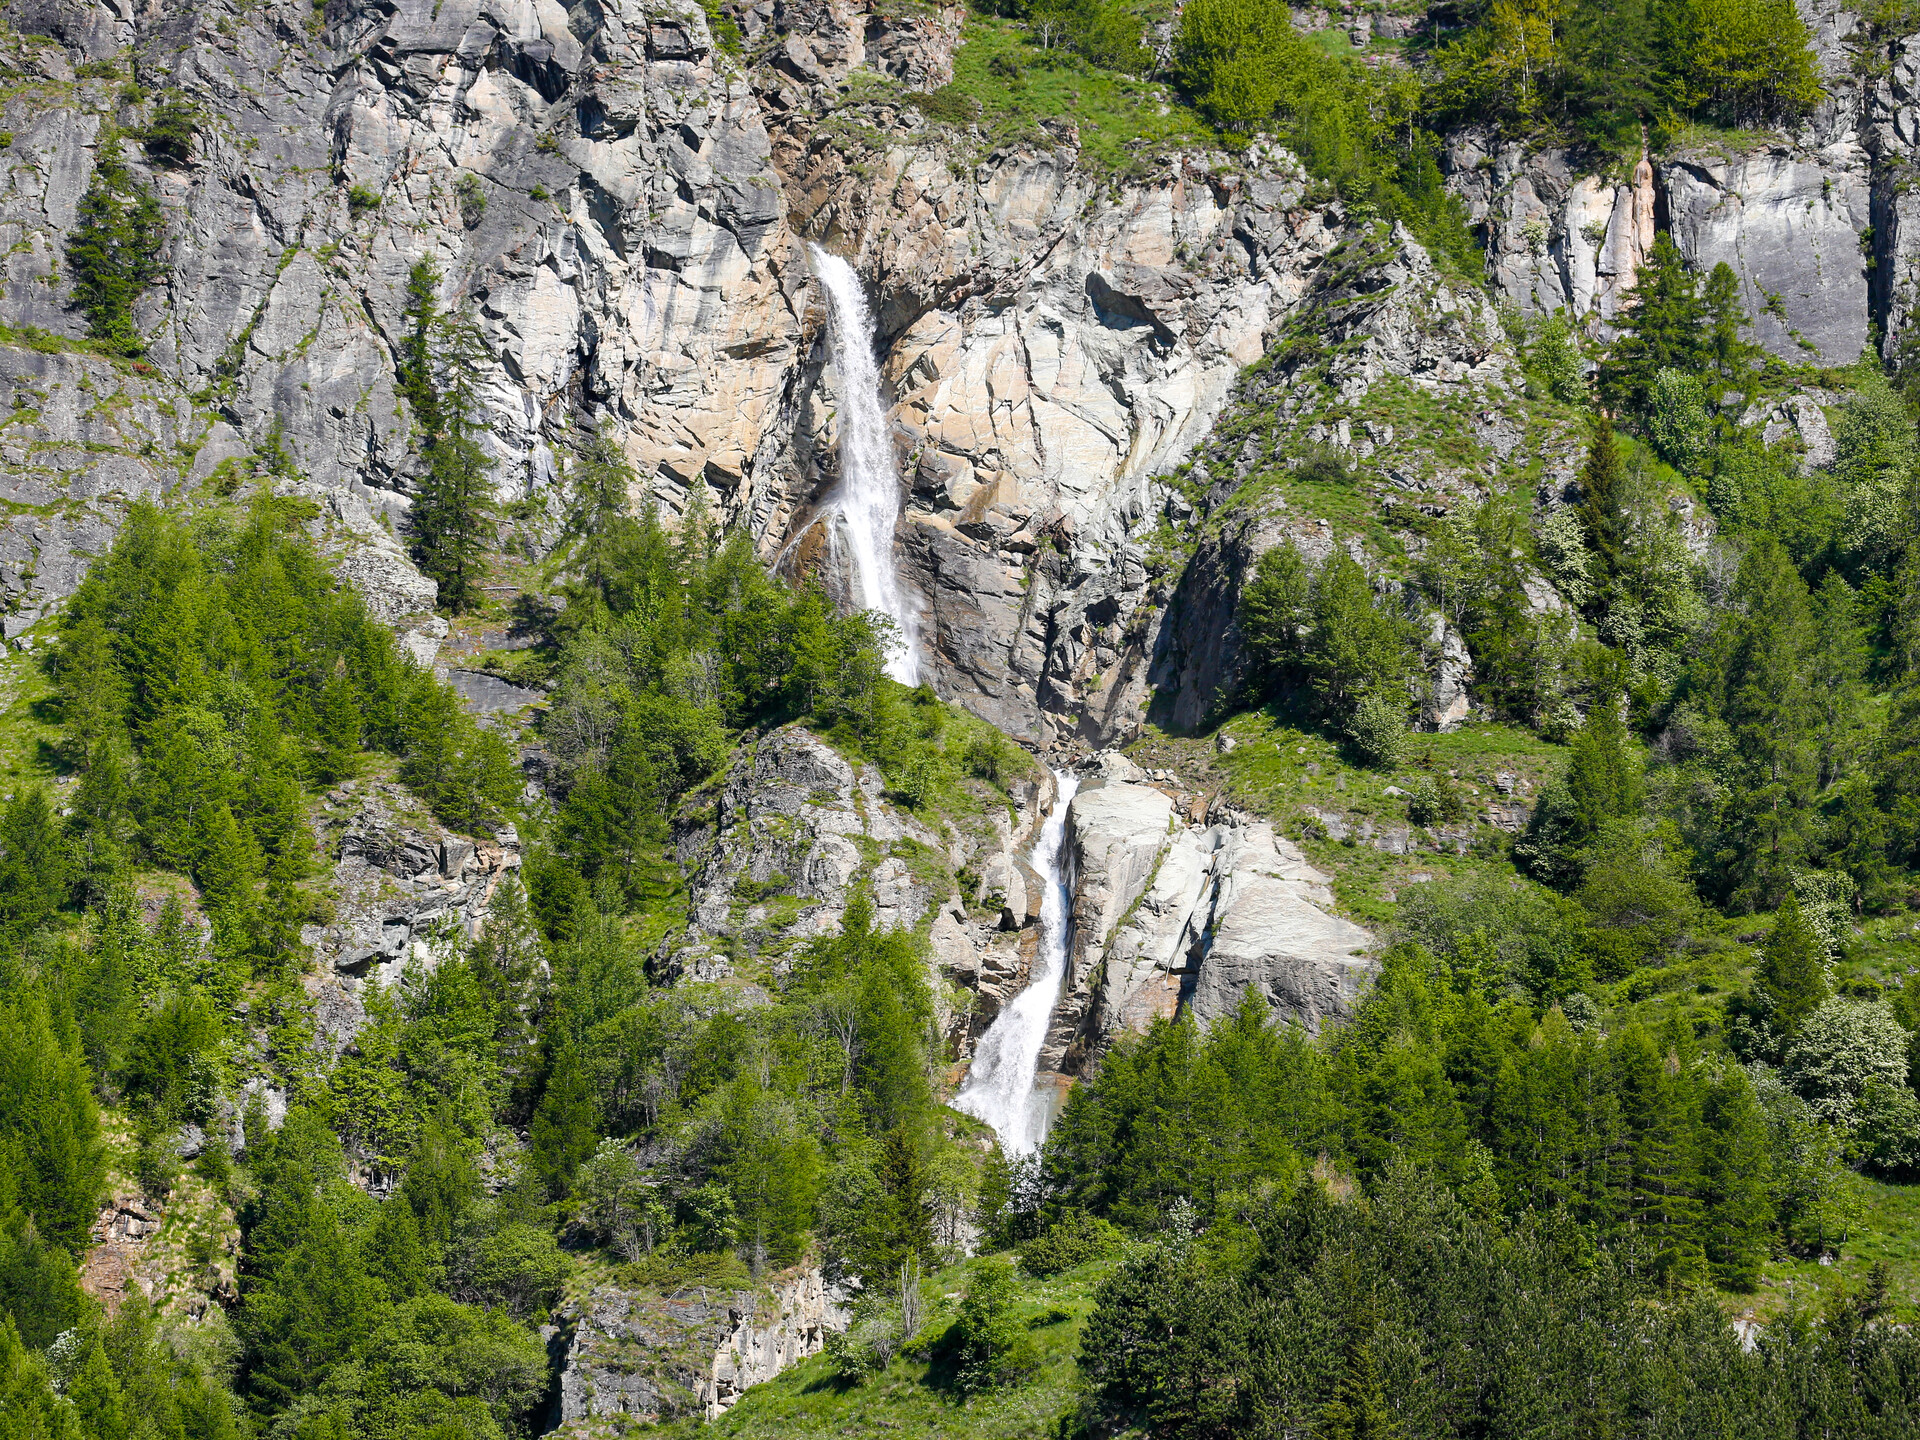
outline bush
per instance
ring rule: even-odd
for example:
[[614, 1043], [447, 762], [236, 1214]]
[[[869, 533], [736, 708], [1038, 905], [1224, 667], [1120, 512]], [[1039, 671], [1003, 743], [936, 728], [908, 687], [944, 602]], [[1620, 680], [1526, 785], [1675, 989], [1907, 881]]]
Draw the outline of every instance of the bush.
[[191, 155], [191, 146], [200, 129], [202, 116], [180, 91], [169, 91], [159, 104], [152, 122], [146, 127], [141, 136], [147, 155], [157, 163], [178, 166], [187, 164]]
[[1804, 1021], [1784, 1057], [1783, 1074], [1790, 1087], [1807, 1102], [1815, 1117], [1851, 1129], [1857, 1121], [1856, 1104], [1875, 1081], [1900, 1090], [1906, 1086], [1908, 1037], [1885, 1002], [1862, 1002], [1837, 997], [1826, 1000]]
[[868, 1375], [885, 1369], [905, 1340], [898, 1308], [885, 1303], [861, 1308], [846, 1331], [828, 1334], [824, 1351], [836, 1378], [843, 1385], [857, 1384]]
[[455, 184], [455, 195], [463, 222], [468, 229], [475, 228], [482, 222], [487, 206], [487, 198], [481, 180], [473, 174], [464, 174]]
[[1028, 1242], [1019, 1252], [1020, 1268], [1036, 1279], [1047, 1279], [1095, 1260], [1117, 1253], [1124, 1243], [1123, 1233], [1106, 1220], [1083, 1211], [1073, 1211], [1038, 1237]]
[[379, 193], [367, 187], [355, 184], [348, 189], [347, 196], [351, 215], [357, 217], [377, 207], [382, 203]]
[[1650, 386], [1648, 428], [1655, 448], [1674, 468], [1691, 477], [1702, 473], [1715, 445], [1713, 423], [1708, 413], [1704, 389], [1696, 376], [1671, 368], [1658, 370]]
[[1362, 764], [1377, 770], [1392, 770], [1400, 766], [1407, 735], [1404, 707], [1378, 694], [1361, 696], [1342, 728], [1356, 759]]
[[95, 172], [81, 200], [66, 252], [74, 302], [86, 317], [90, 336], [118, 354], [137, 357], [145, 348], [135, 329], [132, 311], [137, 298], [162, 274], [160, 259], [165, 227], [157, 199], [141, 185], [118, 157], [118, 136], [110, 131], [101, 135]]
[[1893, 1179], [1910, 1180], [1920, 1173], [1920, 1101], [1911, 1089], [1876, 1075], [1865, 1084], [1855, 1108], [1857, 1123], [1855, 1137], [1858, 1153], [1872, 1168]]
[[489, 1305], [500, 1305], [516, 1318], [525, 1319], [545, 1311], [558, 1299], [570, 1266], [550, 1233], [536, 1224], [512, 1223], [481, 1241], [470, 1281], [477, 1296]]
[[1033, 1340], [1012, 1316], [1016, 1285], [1012, 1267], [1002, 1260], [989, 1259], [978, 1262], [947, 1338], [953, 1361], [956, 1387], [968, 1395], [1015, 1384], [1031, 1370], [1037, 1358]]

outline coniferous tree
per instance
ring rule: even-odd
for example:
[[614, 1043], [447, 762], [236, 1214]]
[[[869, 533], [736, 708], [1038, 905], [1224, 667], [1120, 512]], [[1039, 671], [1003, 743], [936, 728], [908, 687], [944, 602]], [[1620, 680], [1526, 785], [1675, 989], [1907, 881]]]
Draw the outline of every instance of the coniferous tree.
[[566, 1192], [579, 1165], [592, 1156], [599, 1142], [598, 1115], [590, 1078], [571, 1045], [561, 1050], [530, 1129], [532, 1167], [556, 1198]]
[[86, 1242], [106, 1177], [106, 1161], [90, 1081], [75, 1033], [61, 1033], [38, 986], [25, 986], [0, 999], [0, 1139], [8, 1142], [17, 1182], [16, 1201], [46, 1239], [76, 1254]]
[[1716, 1076], [1705, 1088], [1702, 1120], [1705, 1128], [1703, 1171], [1705, 1212], [1701, 1223], [1702, 1243], [1717, 1282], [1729, 1289], [1744, 1292], [1755, 1288], [1768, 1255], [1773, 1208], [1767, 1180], [1772, 1168], [1765, 1117], [1743, 1072], [1729, 1067]]
[[1866, 663], [1866, 643], [1858, 618], [1855, 592], [1838, 572], [1830, 569], [1813, 599], [1812, 631], [1809, 644], [1807, 681], [1814, 708], [1819, 789], [1824, 790], [1839, 782], [1850, 765], [1853, 739], [1863, 692]]
[[1702, 309], [1706, 333], [1705, 346], [1716, 388], [1721, 391], [1743, 391], [1749, 383], [1751, 370], [1764, 354], [1762, 347], [1742, 338], [1742, 332], [1752, 326], [1740, 297], [1739, 280], [1732, 268], [1724, 262], [1718, 262], [1709, 273], [1702, 294]]
[[482, 347], [472, 324], [443, 309], [438, 296], [439, 272], [424, 259], [411, 269], [407, 286], [408, 332], [399, 362], [400, 389], [415, 414], [422, 467], [407, 516], [415, 563], [438, 584], [438, 605], [456, 615], [477, 603], [484, 554], [495, 535], [495, 507], [490, 465], [477, 437], [481, 430], [481, 410], [473, 379]]
[[1819, 938], [1806, 919], [1794, 892], [1790, 888], [1777, 912], [1774, 925], [1763, 950], [1756, 978], [1765, 989], [1772, 1027], [1781, 1037], [1792, 1037], [1802, 1023], [1828, 996], [1824, 949]]
[[1604, 414], [1592, 417], [1587, 457], [1581, 475], [1580, 517], [1589, 542], [1609, 577], [1621, 567], [1628, 526], [1624, 495], [1625, 481], [1613, 426]]
[[48, 923], [67, 902], [72, 883], [67, 849], [44, 789], [36, 785], [22, 789], [0, 812], [0, 930], [17, 940]]
[[1708, 356], [1705, 315], [1697, 280], [1668, 234], [1661, 232], [1639, 270], [1627, 305], [1616, 320], [1621, 332], [1600, 371], [1601, 390], [1611, 403], [1623, 405], [1636, 413], [1645, 413], [1654, 379], [1661, 370], [1698, 371]]

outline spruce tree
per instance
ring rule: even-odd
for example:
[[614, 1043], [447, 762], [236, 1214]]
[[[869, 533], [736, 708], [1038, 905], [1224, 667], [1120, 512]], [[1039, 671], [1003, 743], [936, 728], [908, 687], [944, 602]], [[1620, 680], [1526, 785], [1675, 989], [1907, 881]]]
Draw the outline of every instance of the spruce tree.
[[438, 605], [451, 613], [459, 614], [477, 603], [485, 553], [495, 538], [496, 518], [490, 465], [479, 443], [481, 409], [474, 381], [483, 350], [473, 324], [443, 309], [437, 293], [441, 277], [430, 261], [420, 261], [410, 271], [407, 289], [408, 330], [399, 359], [400, 389], [414, 413], [421, 465], [407, 519], [415, 563], [438, 584]]
[[1666, 368], [1692, 373], [1703, 367], [1711, 356], [1705, 311], [1696, 280], [1668, 233], [1657, 234], [1651, 253], [1639, 269], [1626, 308], [1615, 321], [1622, 332], [1600, 369], [1601, 390], [1610, 401], [1644, 415], [1655, 376]]
[[1823, 791], [1839, 782], [1850, 767], [1865, 679], [1866, 647], [1854, 591], [1837, 570], [1829, 570], [1814, 598], [1807, 680], [1815, 714], [1818, 785]]
[[1765, 1117], [1744, 1072], [1728, 1066], [1707, 1086], [1703, 1111], [1705, 1134], [1703, 1175], [1706, 1211], [1702, 1223], [1702, 1243], [1717, 1282], [1727, 1289], [1748, 1293], [1756, 1286], [1768, 1253], [1774, 1205], [1768, 1189], [1773, 1168]]
[[565, 1194], [579, 1165], [592, 1156], [599, 1142], [598, 1110], [590, 1076], [571, 1046], [564, 1047], [556, 1059], [550, 1079], [530, 1127], [531, 1159], [534, 1171], [545, 1182], [550, 1195], [557, 1199]]
[[18, 940], [47, 923], [67, 903], [71, 881], [68, 851], [44, 789], [36, 785], [22, 789], [0, 812], [0, 929]]
[[1735, 596], [1742, 606], [1717, 642], [1723, 717], [1732, 733], [1739, 766], [1723, 815], [1722, 882], [1734, 904], [1754, 905], [1781, 888], [1790, 869], [1802, 860], [1809, 840], [1818, 767], [1814, 736], [1817, 715], [1807, 662], [1813, 636], [1806, 588], [1787, 556], [1771, 537], [1761, 537], [1750, 549], [1735, 580]]
[[1728, 264], [1719, 261], [1708, 275], [1702, 296], [1702, 308], [1706, 333], [1705, 342], [1717, 392], [1741, 391], [1748, 385], [1753, 367], [1764, 355], [1761, 347], [1742, 338], [1742, 332], [1752, 326], [1740, 297], [1738, 276]]
[[43, 1237], [75, 1254], [86, 1244], [106, 1178], [106, 1162], [90, 1080], [75, 1034], [61, 1034], [38, 987], [28, 985], [0, 999], [0, 1139], [8, 1140], [17, 1169], [17, 1202], [32, 1219]]
[[1784, 1038], [1794, 1035], [1803, 1021], [1824, 1001], [1828, 993], [1824, 946], [1804, 915], [1796, 895], [1789, 889], [1775, 916], [1775, 924], [1764, 947], [1757, 977], [1766, 992], [1773, 1029]]
[[1588, 542], [1600, 559], [1608, 578], [1619, 571], [1627, 537], [1628, 518], [1624, 498], [1625, 479], [1612, 423], [1605, 415], [1597, 414], [1591, 418], [1588, 452], [1581, 474], [1580, 516]]

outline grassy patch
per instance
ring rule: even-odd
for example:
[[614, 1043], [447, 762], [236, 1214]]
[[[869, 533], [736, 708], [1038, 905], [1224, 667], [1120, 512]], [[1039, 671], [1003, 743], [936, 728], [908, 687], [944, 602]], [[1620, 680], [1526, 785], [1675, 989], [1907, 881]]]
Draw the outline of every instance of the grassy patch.
[[1083, 161], [1110, 171], [1121, 171], [1167, 148], [1220, 145], [1220, 138], [1200, 117], [1180, 103], [1167, 86], [1092, 67], [1075, 54], [1061, 49], [1043, 51], [1031, 43], [1022, 26], [997, 18], [972, 18], [966, 23], [956, 56], [953, 82], [925, 98], [920, 107], [935, 121], [978, 124], [991, 146], [1015, 142], [1052, 143], [1038, 122], [1056, 119], [1072, 120], [1079, 127]]
[[[965, 1401], [939, 1384], [939, 1365], [926, 1359], [895, 1358], [887, 1368], [850, 1387], [837, 1382], [824, 1356], [816, 1357], [749, 1391], [734, 1408], [708, 1427], [689, 1418], [648, 1433], [685, 1437], [710, 1434], [757, 1440], [788, 1440], [792, 1437], [898, 1436], [914, 1440], [1007, 1440], [1052, 1436], [1077, 1402], [1079, 1334], [1093, 1307], [1094, 1291], [1114, 1262], [1094, 1263], [1045, 1282], [1022, 1281], [1014, 1313], [1033, 1339], [1040, 1362], [1023, 1383]], [[921, 1289], [929, 1320], [923, 1334], [939, 1335], [953, 1319], [971, 1267], [962, 1264], [930, 1276]]]
[[1756, 1295], [1728, 1297], [1731, 1305], [1765, 1320], [1796, 1302], [1817, 1307], [1833, 1294], [1860, 1291], [1875, 1263], [1887, 1265], [1896, 1319], [1910, 1323], [1920, 1318], [1920, 1186], [1886, 1184], [1856, 1175], [1849, 1179], [1863, 1213], [1862, 1231], [1844, 1243], [1835, 1262], [1825, 1266], [1817, 1260], [1779, 1259], [1766, 1265]]

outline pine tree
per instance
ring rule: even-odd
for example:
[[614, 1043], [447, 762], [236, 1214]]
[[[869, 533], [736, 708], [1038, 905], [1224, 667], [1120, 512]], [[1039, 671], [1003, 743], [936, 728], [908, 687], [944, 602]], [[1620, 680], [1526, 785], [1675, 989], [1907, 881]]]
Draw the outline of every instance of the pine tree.
[[316, 782], [323, 785], [336, 783], [353, 775], [362, 744], [364, 725], [358, 690], [347, 670], [344, 659], [337, 659], [315, 704], [315, 720], [319, 749], [314, 766]]
[[75, 1254], [86, 1243], [106, 1176], [106, 1162], [90, 1080], [75, 1035], [63, 1035], [56, 1029], [45, 998], [34, 986], [0, 998], [0, 1137], [11, 1141], [17, 1166], [17, 1200], [45, 1238]]
[[1691, 1074], [1672, 1051], [1665, 1053], [1638, 1024], [1631, 1024], [1613, 1044], [1613, 1064], [1627, 1137], [1627, 1170], [1620, 1198], [1626, 1215], [1656, 1247], [1678, 1253], [1696, 1247], [1703, 1210], [1696, 1092]]
[[477, 438], [481, 428], [481, 409], [473, 382], [483, 348], [473, 324], [443, 310], [438, 297], [439, 272], [424, 259], [411, 269], [407, 287], [408, 332], [399, 360], [400, 389], [414, 413], [422, 467], [407, 517], [413, 555], [422, 572], [437, 582], [439, 607], [457, 615], [477, 602], [484, 553], [495, 537], [496, 517], [490, 466]]
[[1815, 712], [1818, 788], [1825, 790], [1840, 781], [1852, 763], [1852, 749], [1864, 688], [1866, 648], [1854, 591], [1837, 570], [1829, 570], [1814, 598], [1807, 681]]
[[5, 1440], [91, 1440], [79, 1431], [73, 1407], [54, 1390], [43, 1360], [24, 1344], [10, 1317], [0, 1313], [0, 1436]]
[[1775, 923], [1763, 950], [1757, 976], [1766, 993], [1773, 1029], [1784, 1038], [1794, 1036], [1800, 1025], [1828, 995], [1824, 949], [1817, 934], [1805, 918], [1796, 895], [1790, 888], [1775, 916]]
[[1618, 691], [1605, 687], [1594, 697], [1581, 728], [1572, 739], [1566, 781], [1584, 844], [1591, 844], [1613, 820], [1637, 816], [1640, 806], [1640, 777], [1619, 712]]
[[1749, 383], [1752, 369], [1764, 353], [1761, 347], [1743, 339], [1741, 332], [1752, 326], [1741, 300], [1738, 277], [1726, 262], [1718, 262], [1708, 276], [1701, 299], [1706, 331], [1706, 346], [1718, 392], [1744, 391]]
[[67, 902], [71, 883], [68, 852], [44, 789], [36, 785], [21, 789], [0, 814], [0, 930], [18, 939], [47, 924]]
[[1612, 423], [1603, 415], [1595, 415], [1591, 421], [1589, 445], [1581, 477], [1580, 517], [1589, 542], [1600, 559], [1608, 576], [1619, 572], [1627, 536], [1628, 521], [1624, 497], [1625, 480]]
[[1778, 543], [1764, 535], [1751, 547], [1735, 581], [1735, 597], [1743, 606], [1717, 643], [1723, 711], [1739, 760], [1736, 784], [1724, 816], [1723, 882], [1735, 903], [1755, 904], [1784, 885], [1787, 872], [1803, 857], [1812, 821], [1812, 801], [1819, 772], [1813, 738], [1816, 715], [1807, 662], [1812, 636], [1806, 587]]
[[66, 1398], [73, 1408], [80, 1432], [88, 1440], [130, 1440], [134, 1432], [133, 1419], [128, 1413], [122, 1391], [98, 1332], [87, 1335], [81, 1360], [65, 1388]]
[[365, 1261], [369, 1277], [383, 1285], [391, 1303], [397, 1303], [430, 1290], [432, 1281], [427, 1255], [413, 1209], [404, 1196], [393, 1196], [381, 1204], [378, 1216], [366, 1242]]
[[1655, 377], [1664, 368], [1691, 373], [1703, 367], [1711, 355], [1706, 327], [1707, 317], [1696, 280], [1668, 233], [1657, 234], [1651, 253], [1639, 269], [1627, 305], [1616, 322], [1622, 332], [1600, 369], [1601, 392], [1612, 402], [1644, 414]]
[[598, 1109], [590, 1078], [573, 1049], [569, 1046], [561, 1050], [530, 1128], [531, 1158], [534, 1172], [542, 1178], [554, 1199], [565, 1194], [579, 1165], [592, 1156], [599, 1142]]
[[1773, 1206], [1769, 1190], [1772, 1165], [1765, 1118], [1743, 1071], [1728, 1067], [1707, 1086], [1702, 1117], [1706, 1132], [1703, 1172], [1706, 1210], [1702, 1224], [1702, 1243], [1719, 1285], [1743, 1293], [1755, 1288], [1768, 1253]]
[[887, 1267], [889, 1271], [902, 1260], [917, 1257], [924, 1260], [933, 1254], [933, 1211], [925, 1165], [914, 1137], [903, 1127], [895, 1127], [883, 1140], [878, 1176], [887, 1199], [889, 1237]]

